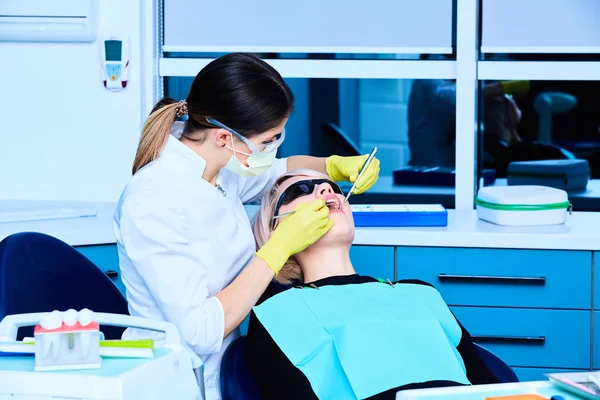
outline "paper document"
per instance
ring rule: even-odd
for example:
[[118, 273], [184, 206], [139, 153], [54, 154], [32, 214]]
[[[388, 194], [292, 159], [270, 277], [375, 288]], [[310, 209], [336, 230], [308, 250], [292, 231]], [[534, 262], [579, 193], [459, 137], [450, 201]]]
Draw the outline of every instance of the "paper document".
[[0, 223], [7, 223], [33, 221], [41, 220], [62, 219], [66, 219], [86, 217], [93, 217], [97, 215], [97, 211], [92, 209], [82, 208], [36, 208], [34, 209], [18, 209], [0, 210]]

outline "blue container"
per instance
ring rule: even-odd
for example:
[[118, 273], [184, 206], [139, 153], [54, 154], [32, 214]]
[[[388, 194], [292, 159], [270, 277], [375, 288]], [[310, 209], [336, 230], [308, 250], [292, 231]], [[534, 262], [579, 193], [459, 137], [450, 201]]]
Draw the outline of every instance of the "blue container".
[[447, 226], [448, 216], [447, 211], [442, 205], [404, 205], [398, 204], [384, 205], [359, 205], [351, 206], [356, 227], [410, 227], [429, 226], [433, 227], [442, 226]]

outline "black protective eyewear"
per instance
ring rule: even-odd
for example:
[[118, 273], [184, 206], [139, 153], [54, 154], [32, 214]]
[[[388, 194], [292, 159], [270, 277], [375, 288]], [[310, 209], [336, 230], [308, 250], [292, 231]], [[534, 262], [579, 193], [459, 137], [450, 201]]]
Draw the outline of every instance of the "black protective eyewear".
[[316, 186], [326, 183], [330, 185], [334, 193], [343, 195], [343, 192], [337, 184], [327, 179], [312, 179], [308, 180], [302, 180], [294, 183], [284, 190], [284, 191], [279, 198], [275, 208], [274, 217], [278, 216], [279, 211], [281, 207], [290, 203], [300, 197], [312, 194]]

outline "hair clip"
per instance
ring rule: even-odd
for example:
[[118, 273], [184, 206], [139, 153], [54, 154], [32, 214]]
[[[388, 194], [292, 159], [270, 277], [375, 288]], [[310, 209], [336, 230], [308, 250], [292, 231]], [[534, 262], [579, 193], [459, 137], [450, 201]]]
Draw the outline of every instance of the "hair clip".
[[393, 287], [394, 288], [395, 288], [394, 284], [388, 279], [387, 279], [386, 283]]
[[188, 109], [187, 102], [184, 100], [182, 100], [178, 102], [175, 108], [178, 119], [180, 117], [188, 114]]
[[319, 289], [320, 288], [315, 285], [311, 283], [309, 286], [312, 288], [319, 290]]

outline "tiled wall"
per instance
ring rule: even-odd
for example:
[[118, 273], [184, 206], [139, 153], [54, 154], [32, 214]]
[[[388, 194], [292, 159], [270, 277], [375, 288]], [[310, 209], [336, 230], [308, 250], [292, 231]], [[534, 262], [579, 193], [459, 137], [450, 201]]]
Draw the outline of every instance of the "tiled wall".
[[407, 105], [413, 80], [362, 79], [359, 82], [360, 128], [360, 145], [365, 152], [370, 151], [374, 146], [378, 146], [378, 152], [377, 156], [381, 162], [381, 175], [391, 175], [393, 170], [407, 165], [410, 157], [408, 142]]

